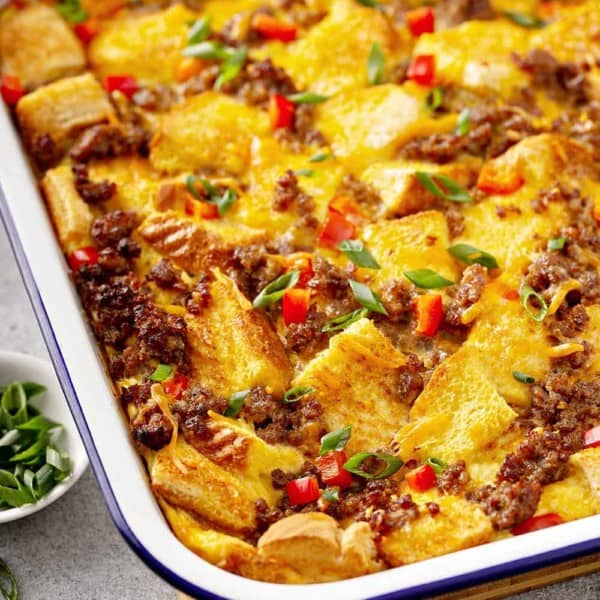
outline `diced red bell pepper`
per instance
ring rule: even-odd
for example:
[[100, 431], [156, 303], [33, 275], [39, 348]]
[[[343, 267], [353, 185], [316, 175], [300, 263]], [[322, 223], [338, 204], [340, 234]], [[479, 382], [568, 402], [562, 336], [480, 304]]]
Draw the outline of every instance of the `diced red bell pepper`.
[[138, 88], [138, 84], [136, 78], [130, 75], [110, 75], [105, 77], [102, 82], [105, 89], [110, 93], [118, 91], [125, 95], [128, 99], [134, 95]]
[[320, 472], [322, 481], [329, 486], [338, 486], [343, 489], [352, 485], [352, 477], [351, 473], [345, 470], [343, 466], [348, 459], [344, 451], [333, 450], [317, 458], [315, 462]]
[[336, 248], [341, 241], [355, 238], [355, 227], [345, 216], [333, 210], [329, 210], [328, 215], [319, 236], [319, 244], [323, 246]]
[[218, 219], [220, 215], [219, 214], [217, 205], [197, 200], [193, 198], [190, 194], [186, 194], [184, 204], [185, 213], [191, 216], [196, 216], [206, 220]]
[[282, 312], [285, 325], [288, 326], [292, 323], [304, 323], [306, 320], [310, 304], [311, 291], [307, 289], [291, 288], [284, 293], [282, 300]]
[[178, 373], [163, 383], [163, 389], [165, 393], [171, 396], [175, 399], [179, 400], [185, 390], [189, 386], [189, 381], [187, 377], [182, 374]]
[[417, 322], [415, 329], [416, 333], [427, 336], [432, 336], [436, 334], [443, 317], [443, 311], [442, 296], [439, 294], [424, 294], [416, 298], [415, 303]]
[[435, 85], [435, 55], [417, 55], [410, 64], [407, 71], [407, 78], [422, 86], [431, 87]]
[[5, 103], [10, 106], [13, 106], [17, 104], [21, 97], [25, 96], [25, 91], [19, 77], [8, 75], [3, 75], [0, 84], [0, 92]]
[[286, 491], [291, 504], [294, 505], [303, 505], [318, 500], [320, 494], [317, 479], [312, 476], [308, 476], [290, 481], [286, 485]]
[[252, 28], [256, 31], [264, 38], [270, 40], [278, 40], [284, 42], [294, 41], [297, 36], [297, 27], [293, 24], [284, 22], [270, 15], [262, 13], [257, 13], [252, 20]]
[[81, 23], [74, 24], [74, 31], [78, 38], [86, 45], [90, 43], [99, 33], [99, 27], [98, 22], [94, 19], [89, 19]]
[[600, 426], [596, 426], [584, 432], [584, 448], [591, 448], [600, 447]]
[[309, 280], [314, 276], [314, 272], [311, 255], [305, 252], [297, 252], [287, 256], [286, 258], [285, 265], [286, 271], [296, 270], [300, 270], [300, 277], [297, 286], [301, 288], [306, 286]]
[[547, 514], [538, 515], [530, 518], [519, 524], [511, 529], [511, 533], [514, 535], [518, 535], [558, 525], [564, 522], [560, 515], [553, 513], [545, 513]]
[[88, 247], [83, 247], [75, 250], [68, 254], [68, 261], [71, 268], [76, 273], [83, 265], [92, 265], [97, 263], [99, 257], [98, 252], [95, 247], [90, 246]]
[[295, 107], [294, 103], [283, 95], [278, 94], [274, 94], [270, 97], [269, 108], [269, 113], [272, 127], [275, 129], [284, 128], [292, 128], [294, 123]]
[[420, 467], [406, 474], [405, 478], [409, 486], [415, 491], [420, 492], [424, 492], [432, 488], [436, 483], [437, 477], [433, 468], [429, 464], [425, 464]]
[[405, 13], [405, 20], [413, 36], [417, 37], [425, 33], [433, 33], [435, 28], [435, 14], [433, 8], [429, 7], [422, 7]]
[[490, 194], [509, 194], [514, 192], [520, 188], [524, 183], [524, 179], [516, 169], [511, 169], [510, 171], [502, 172], [489, 165], [485, 165], [481, 171], [477, 183], [477, 188], [480, 190]]
[[519, 300], [520, 296], [520, 295], [518, 291], [514, 289], [507, 289], [506, 291], [502, 293], [502, 297], [507, 300], [516, 301], [514, 300]]
[[343, 215], [345, 217], [351, 222], [356, 225], [360, 225], [369, 219], [368, 218], [357, 203], [352, 198], [342, 195], [334, 197], [330, 202], [329, 209]]

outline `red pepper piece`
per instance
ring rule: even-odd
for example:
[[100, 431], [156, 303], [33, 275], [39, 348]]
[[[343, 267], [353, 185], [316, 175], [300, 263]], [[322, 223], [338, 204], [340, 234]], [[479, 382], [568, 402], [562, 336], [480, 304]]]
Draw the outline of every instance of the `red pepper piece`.
[[291, 254], [286, 257], [285, 266], [286, 271], [295, 270], [300, 270], [300, 277], [296, 287], [302, 288], [306, 286], [308, 282], [314, 275], [314, 271], [310, 254], [303, 252], [298, 252]]
[[330, 486], [338, 486], [343, 489], [352, 485], [352, 475], [342, 467], [348, 459], [344, 451], [333, 450], [324, 455], [317, 458], [315, 462], [321, 474], [321, 478], [324, 483]]
[[433, 33], [435, 28], [435, 14], [433, 8], [429, 7], [422, 7], [405, 13], [405, 20], [413, 36], [417, 37], [425, 33]]
[[510, 194], [516, 191], [524, 184], [524, 179], [518, 171], [514, 169], [504, 172], [499, 171], [492, 166], [488, 164], [481, 171], [477, 183], [477, 188], [480, 190], [490, 194]]
[[218, 219], [220, 215], [219, 214], [217, 205], [197, 200], [193, 198], [190, 194], [186, 194], [184, 204], [185, 213], [191, 216], [197, 216], [206, 220]]
[[435, 85], [435, 57], [432, 55], [417, 55], [410, 64], [407, 71], [407, 78], [422, 86], [431, 87]]
[[97, 263], [99, 256], [95, 247], [90, 246], [88, 247], [83, 247], [75, 250], [68, 254], [68, 261], [71, 268], [76, 273], [83, 265], [92, 265]]
[[514, 535], [518, 535], [558, 525], [564, 522], [560, 515], [553, 513], [545, 513], [547, 514], [538, 515], [530, 518], [519, 524], [511, 529], [511, 533]]
[[420, 467], [406, 474], [405, 478], [409, 486], [415, 491], [420, 492], [424, 492], [432, 488], [436, 483], [437, 477], [435, 472], [429, 464], [425, 464]]
[[355, 236], [355, 227], [345, 216], [333, 210], [329, 210], [327, 218], [319, 236], [319, 245], [329, 247], [337, 247], [341, 241], [348, 239], [353, 239]]
[[415, 301], [416, 314], [417, 318], [417, 324], [415, 328], [415, 332], [426, 336], [432, 336], [436, 334], [443, 317], [443, 311], [442, 296], [439, 294], [426, 294], [417, 297]]
[[282, 312], [284, 321], [287, 327], [292, 323], [305, 323], [310, 305], [310, 298], [311, 292], [307, 289], [291, 288], [286, 291], [282, 299]]
[[286, 485], [286, 489], [289, 500], [292, 505], [303, 505], [318, 500], [320, 494], [317, 479], [312, 476], [308, 476], [290, 481]]
[[279, 94], [273, 94], [270, 98], [269, 109], [269, 113], [272, 127], [275, 129], [284, 128], [292, 128], [294, 122], [295, 106], [293, 102], [284, 96]]
[[0, 92], [5, 103], [10, 106], [13, 106], [17, 104], [21, 97], [25, 96], [25, 91], [19, 78], [15, 76], [7, 75], [3, 75], [0, 84]]
[[600, 425], [587, 430], [584, 434], [584, 448], [591, 448], [600, 447]]
[[294, 41], [297, 36], [297, 27], [293, 24], [284, 22], [268, 14], [260, 13], [255, 15], [252, 22], [252, 28], [256, 31], [264, 38], [270, 40], [278, 40], [284, 42]]
[[110, 93], [118, 91], [125, 95], [128, 99], [134, 95], [138, 88], [138, 84], [136, 78], [130, 75], [110, 75], [105, 77], [102, 82], [104, 88]]
[[87, 46], [99, 33], [99, 28], [98, 23], [95, 19], [89, 19], [81, 23], [74, 24], [74, 31], [78, 38]]
[[180, 399], [184, 391], [188, 388], [189, 382], [188, 378], [185, 375], [177, 373], [175, 376], [169, 379], [163, 383], [163, 389], [165, 393], [169, 395], [178, 400]]

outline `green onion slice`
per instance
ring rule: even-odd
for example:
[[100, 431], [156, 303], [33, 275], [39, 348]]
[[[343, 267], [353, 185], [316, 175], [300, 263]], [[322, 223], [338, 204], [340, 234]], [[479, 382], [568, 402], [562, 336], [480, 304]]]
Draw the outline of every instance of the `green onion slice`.
[[378, 2], [375, 0], [356, 0], [358, 3], [364, 6], [372, 8], [382, 9], [382, 5]]
[[329, 433], [320, 438], [321, 444], [319, 453], [320, 457], [330, 451], [337, 450], [343, 450], [350, 438], [351, 434], [351, 426], [346, 426], [344, 427]]
[[48, 445], [46, 449], [46, 464], [51, 466], [62, 472], [70, 472], [70, 461], [68, 456], [60, 453], [57, 449], [50, 445]]
[[436, 474], [442, 473], [445, 469], [447, 465], [444, 461], [438, 458], [433, 457], [429, 457], [425, 462], [432, 467]]
[[564, 237], [556, 237], [558, 238], [553, 238], [548, 240], [547, 249], [553, 251], [558, 251], [563, 249], [566, 243], [566, 238]]
[[193, 22], [187, 34], [187, 41], [188, 45], [197, 44], [206, 40], [211, 32], [211, 17], [207, 15]]
[[455, 134], [461, 136], [465, 135], [469, 132], [470, 128], [470, 111], [467, 107], [460, 112], [458, 117], [455, 132]]
[[339, 497], [340, 487], [329, 487], [324, 490], [321, 496], [323, 499], [329, 502], [335, 503], [339, 502]]
[[326, 152], [320, 152], [315, 154], [309, 158], [308, 162], [314, 163], [318, 162], [322, 162], [330, 158], [331, 158], [331, 154]]
[[429, 112], [434, 112], [441, 107], [443, 100], [443, 88], [437, 86], [430, 91], [427, 95], [425, 99], [425, 107]]
[[420, 184], [427, 190], [436, 196], [454, 202], [463, 203], [472, 202], [472, 198], [468, 192], [449, 177], [441, 174], [416, 171], [415, 175]]
[[323, 327], [321, 331], [323, 332], [340, 331], [345, 329], [352, 324], [358, 321], [369, 314], [369, 309], [362, 307], [364, 308], [357, 309], [351, 312], [334, 318], [328, 321]]
[[[346, 461], [342, 468], [354, 474], [367, 479], [383, 479], [390, 476], [399, 470], [404, 463], [396, 456], [384, 453], [359, 452]], [[385, 463], [387, 466], [377, 473], [373, 474], [360, 469], [362, 462], [369, 457], [373, 457]]]
[[380, 269], [380, 266], [370, 252], [366, 248], [364, 244], [361, 240], [343, 240], [338, 247], [355, 265], [365, 268], [376, 269]]
[[[229, 210], [237, 198], [237, 193], [231, 188], [227, 188], [221, 195], [215, 186], [205, 178], [190, 175], [186, 177], [185, 184], [191, 195], [198, 200], [212, 204], [217, 206], [219, 215], [222, 216]], [[195, 187], [197, 182], [201, 183], [208, 196], [208, 200], [203, 194], [202, 196]]]
[[533, 29], [546, 27], [547, 23], [539, 17], [535, 15], [529, 15], [521, 13], [509, 11], [507, 11], [502, 14], [514, 23], [523, 27]]
[[197, 58], [207, 60], [226, 60], [231, 53], [228, 48], [219, 42], [215, 41], [202, 41], [202, 42], [188, 46], [183, 51], [183, 55], [187, 57]]
[[285, 392], [281, 401], [285, 404], [289, 404], [294, 403], [298, 401], [303, 397], [312, 393], [315, 392], [315, 388], [311, 386], [294, 386]]
[[325, 102], [329, 97], [327, 96], [308, 91], [298, 93], [289, 95], [286, 97], [295, 104], [317, 104]]
[[383, 79], [385, 64], [385, 56], [381, 47], [377, 42], [374, 42], [370, 49], [367, 61], [367, 78], [370, 85], [377, 85], [381, 83]]
[[420, 269], [404, 272], [405, 277], [415, 285], [418, 287], [426, 289], [437, 289], [446, 287], [451, 285], [454, 283], [430, 269], [426, 268], [424, 269]]
[[285, 273], [268, 284], [256, 297], [253, 302], [253, 308], [264, 308], [276, 302], [282, 298], [286, 290], [295, 286], [299, 279], [300, 275], [300, 270], [292, 270]]
[[[539, 322], [543, 321], [546, 316], [548, 311], [548, 307], [543, 297], [529, 286], [524, 286], [521, 290], [521, 303], [526, 312], [534, 321]], [[539, 306], [535, 308], [530, 301], [533, 297]]]
[[478, 249], [468, 244], [462, 243], [458, 243], [446, 249], [456, 259], [469, 265], [476, 263], [480, 264], [490, 269], [495, 269], [499, 267], [496, 259], [490, 254], [484, 251]]
[[293, 170], [294, 175], [299, 176], [314, 177], [317, 173], [315, 170], [306, 168], [302, 168], [304, 169], [298, 169], [294, 171]]
[[530, 385], [534, 383], [535, 383], [535, 378], [522, 372], [518, 371], [514, 371], [513, 370], [512, 375], [518, 382]]
[[84, 22], [88, 17], [86, 12], [78, 0], [63, 0], [56, 5], [57, 12], [67, 21], [74, 24]]
[[10, 429], [22, 424], [28, 420], [28, 416], [27, 397], [21, 383], [11, 383], [6, 388], [0, 400], [0, 427], [4, 426]]
[[161, 382], [167, 379], [173, 372], [173, 366], [163, 364], [159, 364], [154, 371], [150, 376], [150, 380], [156, 382]]
[[236, 77], [242, 69], [246, 61], [248, 50], [247, 46], [243, 46], [233, 52], [222, 62], [219, 76], [215, 82], [215, 89], [219, 90], [225, 83], [227, 83]]
[[19, 596], [19, 590], [17, 581], [6, 562], [0, 559], [0, 592], [4, 600], [18, 600]]
[[249, 389], [233, 393], [230, 397], [228, 401], [228, 406], [224, 413], [224, 416], [234, 418], [238, 416], [250, 391]]
[[364, 307], [374, 312], [388, 316], [388, 313], [377, 294], [371, 290], [368, 286], [350, 278], [349, 284], [357, 301]]

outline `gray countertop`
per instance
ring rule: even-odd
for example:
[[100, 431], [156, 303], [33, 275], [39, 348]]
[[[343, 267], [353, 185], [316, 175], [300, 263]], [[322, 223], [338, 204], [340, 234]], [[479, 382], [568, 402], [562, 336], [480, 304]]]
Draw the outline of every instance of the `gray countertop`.
[[[144, 565], [127, 546], [112, 523], [92, 473], [89, 469], [75, 487], [64, 497], [43, 511], [17, 522], [0, 526], [0, 556], [10, 564], [21, 585], [22, 600], [159, 600], [175, 600], [175, 592]], [[47, 353], [3, 230], [0, 226], [0, 348], [27, 353], [47, 358]], [[522, 600], [598, 600], [600, 596], [600, 573], [513, 597]]]

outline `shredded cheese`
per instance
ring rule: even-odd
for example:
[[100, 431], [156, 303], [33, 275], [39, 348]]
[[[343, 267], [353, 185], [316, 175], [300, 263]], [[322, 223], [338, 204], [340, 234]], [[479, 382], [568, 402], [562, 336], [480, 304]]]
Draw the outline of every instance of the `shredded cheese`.
[[584, 350], [584, 345], [577, 343], [564, 343], [553, 347], [548, 350], [548, 356], [552, 358], [559, 358], [573, 354]]
[[572, 291], [581, 288], [581, 283], [577, 280], [571, 279], [561, 283], [558, 288], [554, 294], [550, 304], [549, 303], [547, 315], [555, 314], [558, 309], [564, 300], [567, 294]]

